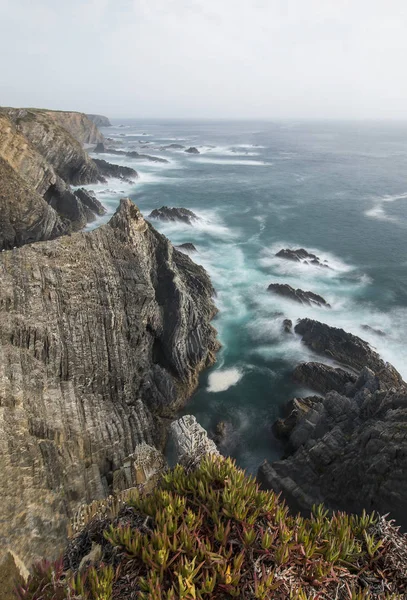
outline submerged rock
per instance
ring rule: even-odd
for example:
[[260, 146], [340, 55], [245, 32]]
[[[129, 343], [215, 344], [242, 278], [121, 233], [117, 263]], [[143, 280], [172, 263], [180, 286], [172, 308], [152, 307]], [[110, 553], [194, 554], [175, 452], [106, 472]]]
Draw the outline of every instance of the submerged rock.
[[304, 304], [311, 306], [315, 305], [320, 306], [324, 306], [330, 308], [330, 304], [327, 303], [323, 297], [319, 295], [309, 291], [304, 291], [300, 289], [295, 289], [287, 284], [273, 283], [268, 286], [268, 291], [299, 303]]
[[381, 337], [385, 337], [386, 335], [386, 333], [380, 329], [374, 328], [368, 325], [363, 325], [361, 326], [363, 330], [373, 333]]
[[312, 362], [302, 363], [295, 368], [293, 375], [295, 381], [323, 394], [333, 390], [340, 392], [345, 392], [347, 385], [356, 383], [357, 375], [348, 372], [340, 368], [335, 368], [324, 364]]
[[159, 209], [154, 209], [147, 218], [163, 220], [164, 221], [180, 221], [192, 225], [194, 221], [199, 219], [191, 210], [179, 207], [168, 207], [164, 206]]
[[142, 442], [161, 451], [165, 441], [168, 422], [197, 387], [199, 371], [212, 363], [219, 345], [210, 322], [216, 311], [212, 298], [214, 291], [207, 273], [186, 255], [174, 250], [170, 242], [145, 221], [138, 209], [130, 200], [123, 200], [108, 224], [86, 233], [77, 233], [0, 254], [0, 392], [2, 408], [0, 416], [0, 473], [0, 534], [3, 550], [8, 547], [20, 555], [27, 564], [44, 555], [53, 559], [64, 543], [68, 518], [84, 503], [103, 498], [112, 491], [114, 480], [128, 459]]
[[184, 151], [187, 153], [192, 154], [200, 154], [199, 150], [195, 147], [190, 147]]
[[105, 153], [123, 156], [138, 160], [143, 160], [151, 162], [160, 163], [168, 163], [169, 161], [163, 158], [139, 153], [136, 151], [128, 151], [118, 150], [114, 148], [107, 147], [102, 143], [98, 143], [94, 150], [95, 153]]
[[325, 261], [321, 261], [315, 254], [310, 253], [304, 249], [300, 248], [295, 250], [289, 249], [282, 249], [276, 254], [276, 258], [277, 257], [297, 262], [303, 262], [309, 264], [317, 265], [322, 267], [329, 268]]
[[191, 243], [189, 242], [187, 242], [176, 246], [177, 249], [188, 252], [197, 252], [197, 250], [195, 246]]
[[173, 143], [162, 147], [163, 150], [172, 149], [178, 149], [180, 150], [185, 148], [185, 146], [175, 143]]

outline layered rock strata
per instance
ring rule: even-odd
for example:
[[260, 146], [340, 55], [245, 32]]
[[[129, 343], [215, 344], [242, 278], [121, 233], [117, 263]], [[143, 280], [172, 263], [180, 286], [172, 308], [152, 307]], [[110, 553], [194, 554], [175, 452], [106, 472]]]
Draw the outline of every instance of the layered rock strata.
[[27, 563], [42, 555], [57, 554], [64, 540], [67, 520], [82, 503], [105, 497], [119, 480], [126, 462], [141, 442], [160, 449], [165, 441], [167, 419], [185, 402], [197, 385], [199, 371], [213, 362], [218, 345], [215, 331], [209, 322], [216, 312], [212, 299], [213, 289], [205, 270], [176, 249], [145, 221], [136, 206], [122, 199], [120, 207], [108, 224], [88, 233], [78, 233], [0, 254], [0, 473], [0, 537], [2, 548], [14, 550]]

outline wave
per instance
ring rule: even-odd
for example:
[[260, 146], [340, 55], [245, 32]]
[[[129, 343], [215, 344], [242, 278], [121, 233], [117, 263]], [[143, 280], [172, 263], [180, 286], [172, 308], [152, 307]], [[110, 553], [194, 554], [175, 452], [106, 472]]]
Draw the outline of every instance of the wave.
[[197, 215], [198, 219], [194, 221], [192, 226], [186, 223], [180, 221], [172, 222], [168, 222], [154, 219], [154, 226], [170, 238], [174, 244], [178, 244], [184, 241], [194, 241], [194, 239], [205, 239], [209, 237], [232, 240], [238, 235], [238, 232], [227, 227], [223, 222], [217, 211], [205, 210], [197, 210], [193, 207], [193, 212]]
[[374, 203], [372, 207], [364, 212], [367, 217], [385, 221], [394, 222], [400, 224], [402, 224], [399, 217], [388, 215], [385, 210], [385, 204], [407, 199], [407, 191], [406, 193], [387, 195], [382, 196], [374, 199]]
[[196, 159], [194, 156], [194, 162], [205, 164], [214, 164], [228, 166], [232, 165], [243, 166], [271, 166], [273, 163], [267, 163], [263, 161], [249, 160], [243, 160], [235, 159], [237, 160], [228, 159], [222, 160], [224, 159], [197, 157]]
[[219, 369], [213, 372], [209, 375], [207, 391], [213, 393], [225, 391], [231, 387], [237, 384], [243, 376], [243, 373], [236, 368], [230, 368], [226, 369]]

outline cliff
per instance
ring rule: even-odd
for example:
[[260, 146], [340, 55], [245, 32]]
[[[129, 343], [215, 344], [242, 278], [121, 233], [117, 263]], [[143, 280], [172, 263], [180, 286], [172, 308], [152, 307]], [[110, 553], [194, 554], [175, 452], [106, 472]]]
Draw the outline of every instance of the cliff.
[[[92, 161], [79, 142], [61, 123], [74, 130], [77, 126], [80, 138], [82, 119], [81, 113], [57, 113], [42, 110], [1, 108], [0, 113], [0, 170], [2, 222], [0, 226], [0, 249], [6, 249], [34, 241], [51, 239], [63, 233], [78, 230], [104, 212], [103, 206], [88, 197], [84, 191], [79, 195], [71, 189], [70, 185], [87, 184], [105, 180], [105, 175], [129, 179], [137, 178], [137, 173], [132, 169], [106, 163], [107, 168], [101, 169]], [[96, 126], [86, 118], [85, 124], [91, 134]]]
[[35, 557], [57, 553], [64, 539], [67, 520], [82, 503], [106, 496], [120, 479], [127, 459], [142, 442], [161, 449], [165, 438], [166, 422], [190, 395], [197, 385], [199, 371], [213, 362], [218, 345], [210, 321], [215, 313], [212, 287], [204, 269], [176, 250], [144, 220], [137, 208], [128, 200], [122, 200], [120, 207], [107, 225], [88, 233], [78, 233], [0, 254], [0, 437], [1, 441], [0, 472], [0, 536], [2, 547], [14, 550], [29, 564]]
[[110, 127], [111, 125], [110, 121], [109, 120], [106, 116], [91, 114], [87, 114], [86, 116], [98, 127]]
[[305, 318], [294, 329], [302, 336], [303, 342], [315, 351], [357, 371], [358, 378], [338, 369], [315, 363], [307, 363], [296, 370], [303, 384], [318, 391], [327, 392], [325, 396], [297, 399], [290, 404], [291, 411], [286, 419], [278, 424], [277, 430], [288, 436], [287, 457], [270, 465], [267, 461], [259, 468], [259, 478], [264, 486], [283, 493], [293, 508], [309, 510], [314, 503], [324, 502], [328, 508], [360, 513], [364, 509], [378, 511], [382, 514], [390, 513], [403, 527], [407, 528], [405, 505], [407, 486], [405, 475], [407, 471], [407, 386], [395, 368], [384, 362], [368, 344], [359, 338], [343, 331]]

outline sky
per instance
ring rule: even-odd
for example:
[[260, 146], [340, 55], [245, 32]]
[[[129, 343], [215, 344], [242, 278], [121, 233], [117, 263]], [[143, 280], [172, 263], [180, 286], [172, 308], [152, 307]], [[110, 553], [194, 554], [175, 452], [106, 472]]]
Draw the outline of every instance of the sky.
[[161, 118], [284, 119], [288, 118], [379, 119], [407, 119], [407, 0], [68, 0], [0, 0], [0, 106], [30, 106], [104, 114], [110, 117]]

